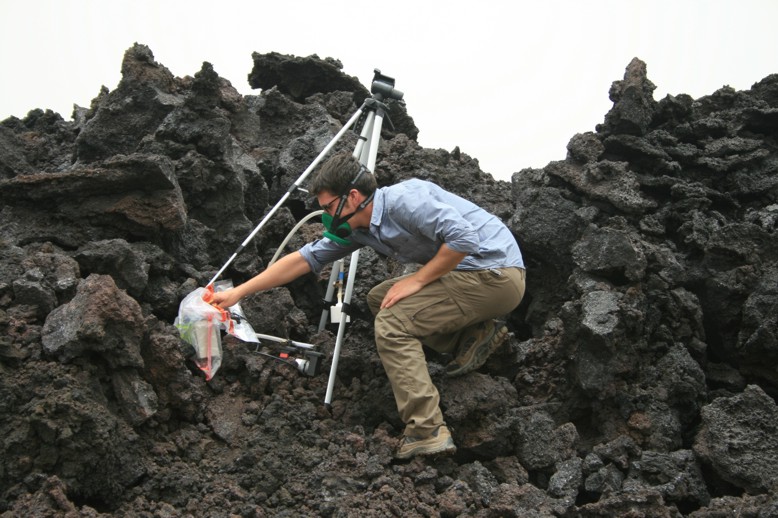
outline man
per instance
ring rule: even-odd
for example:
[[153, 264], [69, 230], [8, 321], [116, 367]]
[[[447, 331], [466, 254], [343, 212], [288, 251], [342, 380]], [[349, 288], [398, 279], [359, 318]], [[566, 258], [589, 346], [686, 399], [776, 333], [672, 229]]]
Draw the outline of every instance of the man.
[[382, 282], [368, 293], [368, 304], [375, 317], [375, 339], [378, 352], [391, 384], [400, 416], [405, 424], [404, 437], [396, 453], [397, 458], [455, 452], [456, 448], [439, 406], [439, 394], [429, 375], [422, 344], [442, 353], [452, 353], [455, 357], [446, 367], [447, 375], [456, 376], [478, 369], [505, 340], [508, 329], [492, 320], [510, 312], [518, 306], [524, 294], [525, 272], [521, 252], [511, 232], [498, 218], [472, 203], [429, 182], [414, 179], [378, 189], [373, 175], [350, 154], [338, 154], [325, 163], [309, 187], [324, 211], [325, 239], [317, 240], [286, 256], [252, 279], [232, 289], [215, 294], [215, 300], [221, 307], [230, 307], [246, 295], [285, 284], [308, 272], [320, 272], [324, 265], [346, 256], [362, 246], [370, 246], [380, 253], [402, 262], [422, 265], [415, 273]]

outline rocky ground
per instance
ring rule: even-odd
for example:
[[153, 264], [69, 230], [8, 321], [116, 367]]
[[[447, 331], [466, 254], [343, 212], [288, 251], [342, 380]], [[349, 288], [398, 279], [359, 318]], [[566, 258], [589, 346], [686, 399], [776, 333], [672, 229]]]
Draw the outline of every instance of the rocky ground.
[[[511, 182], [496, 181], [464, 152], [420, 148], [413, 119], [401, 103], [389, 105], [394, 128], [384, 130], [376, 173], [381, 186], [414, 176], [431, 180], [484, 206], [507, 222], [522, 247], [528, 267], [527, 298], [507, 319], [511, 338], [478, 372], [450, 380], [442, 375], [445, 358], [429, 353], [429, 369], [441, 392], [445, 414], [459, 449], [455, 456], [396, 461], [391, 456], [402, 429], [373, 341], [365, 291], [402, 267], [367, 250], [360, 258], [352, 321], [345, 334], [332, 405], [323, 405], [336, 329], [317, 330], [326, 278], [308, 277], [242, 302], [247, 317], [258, 332], [314, 344], [326, 355], [321, 375], [310, 377], [278, 359], [272, 342], [256, 347], [226, 336], [223, 364], [213, 380], [206, 382], [172, 324], [183, 296], [206, 283], [371, 92], [332, 60], [256, 53], [248, 82], [262, 93], [243, 97], [207, 63], [193, 77], [175, 78], [144, 45], [135, 45], [125, 53], [120, 84], [113, 92], [103, 88], [89, 108], [75, 108], [72, 121], [39, 109], [0, 124], [0, 516], [133, 517], [383, 516], [576, 517], [767, 517], [778, 515], [778, 75], [769, 76], [744, 92], [725, 87], [697, 100], [683, 94], [655, 101], [644, 63], [635, 58], [609, 92], [613, 107], [595, 131], [572, 136], [565, 159], [515, 173]], [[236, 259], [224, 276], [238, 283], [263, 269], [294, 224], [315, 207], [299, 190]], [[320, 234], [321, 226], [312, 222], [291, 239], [289, 251]], [[352, 150], [357, 136], [349, 132], [337, 148]]]

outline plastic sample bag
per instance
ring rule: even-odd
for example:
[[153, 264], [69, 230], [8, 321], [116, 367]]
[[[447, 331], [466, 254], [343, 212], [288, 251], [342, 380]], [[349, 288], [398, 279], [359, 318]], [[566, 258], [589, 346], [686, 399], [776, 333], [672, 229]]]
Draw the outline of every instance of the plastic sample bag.
[[258, 342], [259, 341], [251, 325], [247, 322], [238, 303], [228, 311], [211, 304], [214, 291], [220, 291], [232, 287], [232, 283], [228, 281], [222, 281], [214, 286], [210, 285], [205, 288], [198, 288], [186, 296], [182, 301], [179, 307], [179, 312], [174, 322], [179, 331], [181, 338], [193, 347], [195, 364], [204, 372], [207, 380], [211, 380], [220, 367], [222, 355], [221, 330], [231, 334], [244, 341]]

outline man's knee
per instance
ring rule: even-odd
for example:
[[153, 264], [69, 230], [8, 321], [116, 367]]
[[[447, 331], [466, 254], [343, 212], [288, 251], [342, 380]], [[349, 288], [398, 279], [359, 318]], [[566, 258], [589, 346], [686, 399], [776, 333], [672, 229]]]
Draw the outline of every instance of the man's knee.
[[380, 283], [372, 288], [368, 293], [367, 298], [368, 305], [373, 315], [377, 315], [380, 311], [381, 305], [387, 293], [396, 280], [397, 279], [390, 279]]
[[369, 292], [367, 296], [367, 302], [369, 307], [371, 311], [374, 316], [378, 314], [384, 295], [383, 290], [380, 290], [380, 285], [379, 285], [372, 288]]
[[410, 336], [405, 327], [401, 319], [389, 308], [379, 309], [375, 316], [374, 324], [375, 340], [377, 348], [379, 352], [387, 348], [394, 348], [398, 342]]

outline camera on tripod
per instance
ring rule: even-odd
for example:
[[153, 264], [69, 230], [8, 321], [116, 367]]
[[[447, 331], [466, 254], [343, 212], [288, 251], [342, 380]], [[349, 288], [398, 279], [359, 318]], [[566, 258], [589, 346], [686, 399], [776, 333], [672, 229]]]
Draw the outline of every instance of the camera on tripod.
[[391, 99], [399, 101], [403, 99], [404, 93], [394, 88], [395, 83], [395, 79], [391, 77], [382, 74], [379, 69], [374, 69], [374, 76], [371, 88], [371, 93], [375, 95], [380, 95], [382, 99]]

